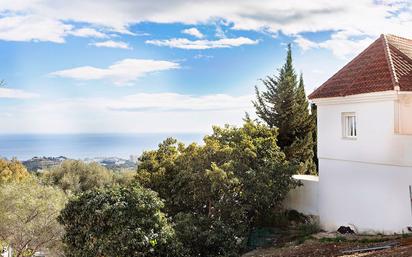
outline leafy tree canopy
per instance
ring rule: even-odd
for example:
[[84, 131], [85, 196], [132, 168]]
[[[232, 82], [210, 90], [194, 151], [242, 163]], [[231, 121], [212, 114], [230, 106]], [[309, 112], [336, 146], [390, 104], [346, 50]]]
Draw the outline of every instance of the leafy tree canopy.
[[4, 159], [0, 159], [0, 184], [6, 182], [21, 181], [30, 177], [30, 175], [24, 165], [16, 159], [13, 159], [10, 161]]
[[60, 242], [63, 231], [56, 218], [66, 202], [66, 196], [61, 190], [48, 186], [43, 186], [32, 179], [28, 179], [22, 182], [11, 182], [0, 185], [0, 239], [12, 246], [15, 252], [16, 256], [30, 256], [35, 252], [41, 249], [48, 249], [49, 251], [58, 250], [61, 245]]
[[42, 174], [42, 178], [45, 183], [58, 186], [66, 192], [77, 193], [83, 192], [94, 188], [98, 188], [113, 184], [113, 173], [104, 167], [97, 163], [87, 163], [77, 160], [65, 160], [59, 165], [53, 167], [46, 171]]
[[176, 249], [177, 245], [174, 239], [174, 233], [165, 216], [160, 210], [163, 206], [162, 201], [158, 198], [156, 193], [137, 185], [125, 188], [117, 187], [103, 189], [96, 189], [81, 194], [70, 200], [60, 215], [59, 220], [66, 230], [63, 240], [66, 246], [66, 257], [85, 257], [108, 256], [119, 257], [123, 256], [134, 257], [165, 256], [178, 256]]
[[275, 210], [281, 208], [283, 200], [290, 188], [297, 184], [290, 176], [295, 173], [296, 167], [291, 165], [285, 160], [285, 156], [276, 143], [277, 129], [247, 119], [242, 127], [215, 127], [212, 135], [204, 137], [204, 145], [191, 144], [186, 146], [170, 138], [161, 143], [157, 150], [145, 152], [139, 160], [137, 180], [145, 186], [157, 191], [161, 198], [165, 199], [167, 213], [174, 219], [177, 236], [190, 251], [189, 256], [238, 256], [245, 245], [247, 233], [251, 226]]

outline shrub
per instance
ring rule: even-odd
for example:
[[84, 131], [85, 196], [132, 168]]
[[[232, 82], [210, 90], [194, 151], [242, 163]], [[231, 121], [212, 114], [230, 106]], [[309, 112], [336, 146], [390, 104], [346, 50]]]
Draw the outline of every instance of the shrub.
[[47, 184], [59, 186], [61, 188], [67, 193], [78, 193], [86, 191], [91, 189], [104, 187], [113, 183], [113, 174], [109, 170], [97, 163], [87, 163], [77, 160], [65, 160], [59, 165], [53, 167], [43, 173], [42, 176], [43, 181]]
[[24, 165], [16, 159], [13, 159], [10, 161], [4, 159], [0, 159], [0, 183], [17, 181], [21, 181], [29, 177], [30, 175]]

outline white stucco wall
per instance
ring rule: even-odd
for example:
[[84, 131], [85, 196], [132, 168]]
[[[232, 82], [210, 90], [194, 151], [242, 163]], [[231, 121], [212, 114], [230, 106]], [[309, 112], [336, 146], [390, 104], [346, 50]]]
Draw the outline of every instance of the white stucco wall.
[[[409, 126], [412, 116], [406, 115], [400, 115], [400, 97], [399, 92], [387, 92], [317, 100], [318, 110], [318, 147], [319, 169], [319, 213], [321, 225], [327, 230], [335, 230], [342, 225], [353, 225], [361, 232], [378, 232], [389, 233], [406, 231], [406, 226], [412, 226], [411, 206], [409, 196], [409, 185], [412, 185], [412, 135], [401, 134], [399, 128], [403, 124]], [[342, 133], [342, 116], [344, 112], [356, 112], [357, 126], [357, 139], [344, 139]]]
[[294, 178], [302, 183], [302, 186], [296, 188], [290, 191], [285, 201], [285, 208], [291, 210], [295, 210], [307, 215], [312, 215], [319, 216], [318, 201], [318, 195], [319, 177], [315, 176], [307, 175], [293, 175]]
[[[396, 113], [396, 97], [394, 94], [393, 98], [389, 97], [384, 99], [369, 101], [365, 101], [367, 97], [358, 101], [352, 101], [350, 97], [340, 99], [340, 102], [332, 103], [318, 103], [318, 158], [346, 160], [385, 164], [404, 165], [412, 166], [412, 135], [400, 135], [395, 132], [395, 124], [398, 120], [395, 115]], [[356, 140], [348, 139], [344, 139], [342, 135], [342, 112], [352, 112], [356, 113], [358, 135]], [[412, 116], [408, 118], [412, 119]]]
[[360, 232], [383, 233], [402, 233], [402, 231], [407, 231], [407, 226], [412, 226], [412, 219], [411, 206], [409, 196], [409, 185], [412, 185], [412, 167], [393, 166], [346, 161], [320, 159], [319, 209], [319, 213], [321, 226], [326, 230], [333, 231], [342, 225], [354, 225]]
[[408, 134], [412, 135], [412, 94], [404, 94], [406, 95], [401, 95], [398, 102], [399, 106], [399, 117], [400, 121], [399, 126], [399, 132], [404, 134]]

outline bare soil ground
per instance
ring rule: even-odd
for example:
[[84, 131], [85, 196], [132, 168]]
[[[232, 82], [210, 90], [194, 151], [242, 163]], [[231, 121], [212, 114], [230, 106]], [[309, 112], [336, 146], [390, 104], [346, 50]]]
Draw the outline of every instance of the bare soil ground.
[[[333, 257], [338, 256], [353, 257], [368, 256], [391, 257], [412, 257], [412, 238], [404, 238], [397, 236], [377, 236], [373, 237], [369, 236], [349, 236], [348, 238], [344, 237], [342, 241], [339, 240], [339, 238], [329, 237], [325, 241], [323, 237], [319, 239], [315, 237], [301, 244], [297, 244], [292, 242], [281, 247], [274, 247], [255, 250], [244, 255], [241, 257]], [[363, 252], [357, 253], [344, 253], [344, 251], [379, 246], [387, 245], [389, 244], [395, 244], [397, 245], [389, 249]]]

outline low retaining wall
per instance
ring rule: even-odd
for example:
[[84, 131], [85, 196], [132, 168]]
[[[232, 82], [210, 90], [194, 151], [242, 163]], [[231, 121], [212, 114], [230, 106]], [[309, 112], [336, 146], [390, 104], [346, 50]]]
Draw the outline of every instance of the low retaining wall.
[[318, 216], [319, 214], [318, 192], [319, 188], [319, 176], [303, 175], [294, 175], [293, 178], [301, 182], [303, 186], [300, 186], [290, 191], [285, 201], [285, 209], [295, 210], [306, 215], [311, 215]]

